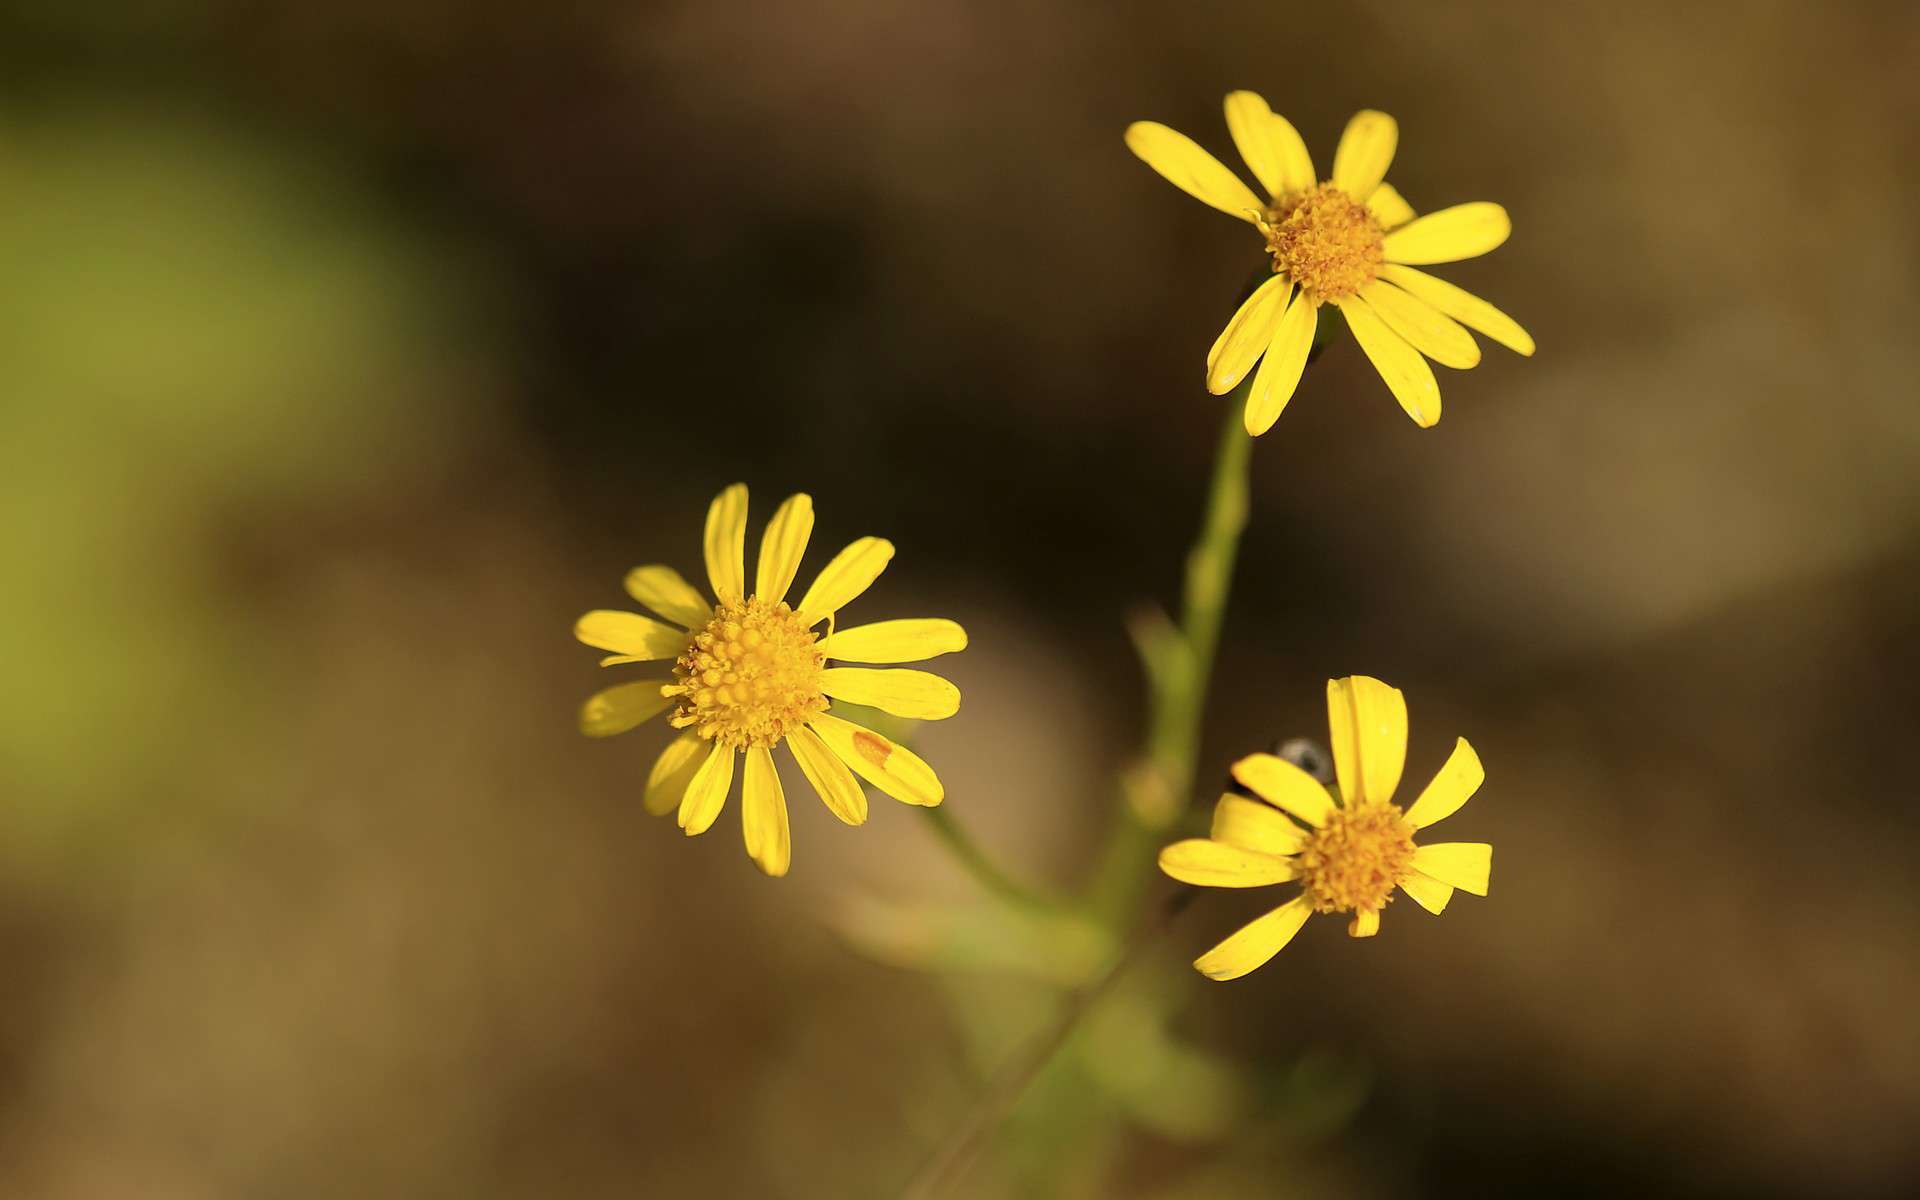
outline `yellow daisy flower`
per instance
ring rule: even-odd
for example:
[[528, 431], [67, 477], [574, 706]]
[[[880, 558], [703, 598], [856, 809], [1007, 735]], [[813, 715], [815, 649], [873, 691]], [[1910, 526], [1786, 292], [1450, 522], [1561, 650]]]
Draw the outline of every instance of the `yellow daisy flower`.
[[1268, 198], [1263, 202], [1237, 175], [1186, 136], [1156, 122], [1135, 122], [1125, 133], [1128, 148], [1176, 187], [1215, 208], [1251, 223], [1262, 235], [1275, 274], [1248, 297], [1216, 340], [1207, 358], [1207, 388], [1216, 395], [1230, 391], [1259, 363], [1243, 416], [1250, 435], [1269, 430], [1291, 397], [1304, 370], [1322, 304], [1334, 304], [1404, 410], [1423, 428], [1437, 423], [1442, 408], [1437, 383], [1426, 358], [1461, 370], [1478, 364], [1480, 351], [1465, 325], [1525, 356], [1534, 353], [1534, 340], [1515, 322], [1492, 305], [1415, 267], [1476, 257], [1502, 245], [1512, 229], [1505, 209], [1487, 201], [1459, 205], [1420, 217], [1385, 179], [1397, 145], [1397, 123], [1389, 115], [1368, 109], [1353, 116], [1337, 146], [1330, 179], [1320, 181], [1300, 134], [1256, 93], [1239, 90], [1226, 96], [1225, 111], [1231, 137]]
[[893, 620], [841, 629], [834, 624], [838, 610], [864, 593], [888, 565], [895, 547], [883, 538], [862, 537], [833, 557], [794, 607], [785, 602], [807, 546], [814, 520], [810, 496], [795, 494], [780, 506], [764, 531], [752, 592], [748, 592], [744, 555], [748, 492], [737, 483], [714, 499], [706, 519], [704, 551], [713, 604], [669, 565], [637, 566], [625, 579], [627, 593], [667, 622], [630, 612], [599, 610], [581, 616], [574, 633], [582, 643], [612, 652], [600, 665], [672, 662], [671, 673], [615, 686], [591, 696], [580, 711], [581, 731], [593, 737], [627, 732], [665, 710], [681, 733], [657, 758], [645, 786], [644, 805], [657, 816], [677, 808], [679, 824], [689, 836], [706, 832], [724, 807], [740, 757], [744, 755], [742, 819], [747, 853], [769, 876], [785, 875], [790, 863], [790, 833], [784, 796], [771, 751], [782, 742], [831, 812], [851, 826], [865, 822], [868, 802], [855, 774], [903, 803], [932, 807], [943, 802], [944, 787], [926, 762], [884, 736], [827, 712], [829, 697], [911, 719], [943, 719], [959, 711], [959, 690], [943, 677], [912, 669], [880, 670], [834, 663], [900, 664], [964, 649], [967, 635], [956, 622], [938, 619]]
[[1240, 929], [1195, 961], [1195, 968], [1217, 981], [1239, 978], [1267, 962], [1295, 935], [1312, 912], [1352, 914], [1348, 932], [1355, 937], [1372, 936], [1396, 885], [1434, 915], [1443, 911], [1456, 888], [1485, 897], [1489, 886], [1491, 846], [1483, 843], [1415, 844], [1414, 833], [1458, 811], [1485, 780], [1481, 763], [1466, 739], [1459, 739], [1451, 756], [1409, 809], [1390, 803], [1404, 766], [1408, 723], [1403, 693], [1375, 679], [1357, 676], [1328, 682], [1328, 709], [1339, 797], [1300, 768], [1272, 754], [1253, 754], [1233, 764], [1232, 776], [1261, 800], [1226, 793], [1217, 802], [1210, 837], [1185, 840], [1165, 847], [1158, 858], [1162, 871], [1176, 880], [1200, 886], [1241, 888], [1300, 881], [1300, 895]]

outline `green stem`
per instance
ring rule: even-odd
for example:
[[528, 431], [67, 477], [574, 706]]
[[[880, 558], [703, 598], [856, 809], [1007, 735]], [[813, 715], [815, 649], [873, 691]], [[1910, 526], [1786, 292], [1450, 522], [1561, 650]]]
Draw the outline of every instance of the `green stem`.
[[1248, 519], [1252, 438], [1245, 431], [1242, 415], [1244, 393], [1237, 389], [1229, 398], [1201, 532], [1186, 561], [1182, 628], [1191, 656], [1183, 687], [1166, 706], [1168, 715], [1149, 756], [1182, 800], [1191, 795], [1206, 698], [1232, 581], [1240, 539]]
[[1178, 653], [1173, 666], [1150, 676], [1147, 763], [1156, 787], [1170, 800], [1159, 820], [1150, 820], [1135, 806], [1128, 806], [1094, 878], [1092, 900], [1095, 909], [1111, 926], [1118, 927], [1130, 918], [1151, 876], [1148, 864], [1167, 828], [1183, 814], [1192, 799], [1206, 698], [1230, 591], [1240, 538], [1247, 522], [1252, 438], [1245, 432], [1242, 415], [1246, 388], [1244, 383], [1225, 398], [1225, 414], [1200, 531], [1186, 558]]
[[994, 1077], [980, 1100], [963, 1119], [955, 1124], [902, 1192], [903, 1200], [932, 1200], [955, 1193], [972, 1163], [999, 1125], [1007, 1118], [1032, 1083], [1064, 1047], [1087, 1012], [1114, 988], [1131, 965], [1142, 957], [1198, 894], [1196, 890], [1184, 889], [1171, 895], [1156, 913], [1147, 914], [1100, 978], [1067, 995], [1053, 1023], [1020, 1049]]
[[[1177, 630], [1148, 631], [1150, 719], [1146, 763], [1167, 805], [1124, 804], [1088, 896], [1094, 912], [1116, 931], [1130, 928], [1152, 878], [1151, 862], [1168, 827], [1178, 821], [1192, 798], [1207, 691], [1229, 596], [1239, 541], [1248, 518], [1251, 441], [1242, 424], [1245, 385], [1226, 397], [1226, 412], [1201, 528], [1186, 561], [1181, 620]], [[1171, 896], [1159, 915], [1143, 922], [1109, 971], [1092, 984], [1070, 995], [1057, 1019], [1005, 1067], [969, 1118], [958, 1125], [908, 1186], [906, 1195], [919, 1200], [950, 1194], [989, 1137], [1080, 1024], [1082, 1016], [1111, 989], [1127, 965], [1198, 893], [1184, 888]], [[1001, 874], [940, 808], [926, 810], [936, 829], [980, 881], [997, 893], [1029, 903], [1046, 903]]]
[[972, 837], [953, 817], [945, 805], [923, 809], [928, 823], [957, 860], [987, 891], [1018, 906], [1048, 909], [1057, 907], [1057, 902], [1038, 891], [1021, 884], [999, 868]]

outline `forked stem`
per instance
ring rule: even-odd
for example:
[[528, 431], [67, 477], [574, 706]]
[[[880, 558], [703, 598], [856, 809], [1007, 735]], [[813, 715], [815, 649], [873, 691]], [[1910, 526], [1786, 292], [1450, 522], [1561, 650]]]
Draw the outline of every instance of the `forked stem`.
[[1192, 801], [1206, 696], [1213, 669], [1239, 547], [1249, 511], [1252, 438], [1246, 433], [1242, 416], [1247, 386], [1244, 382], [1225, 397], [1224, 418], [1200, 531], [1186, 558], [1179, 637], [1159, 670], [1148, 671], [1149, 709], [1146, 760], [1155, 786], [1169, 803], [1155, 815], [1126, 805], [1093, 882], [1094, 909], [1114, 928], [1124, 923], [1135, 909], [1151, 875], [1149, 863], [1161, 837]]
[[[1252, 439], [1243, 427], [1244, 385], [1226, 397], [1226, 412], [1200, 532], [1186, 559], [1181, 622], [1159, 670], [1149, 670], [1150, 713], [1146, 757], [1157, 787], [1173, 801], [1156, 819], [1127, 803], [1094, 879], [1090, 898], [1095, 912], [1111, 928], [1125, 927], [1154, 876], [1150, 864], [1162, 834], [1191, 801], [1206, 696], [1227, 604], [1241, 535], [1247, 522]], [[1067, 1042], [1087, 1011], [1110, 991], [1124, 972], [1198, 893], [1184, 888], [1139, 925], [1110, 969], [1096, 981], [1068, 995], [1058, 1018], [1026, 1045], [991, 1082], [986, 1093], [914, 1177], [903, 1194], [909, 1200], [934, 1200], [954, 1186], [1028, 1087]], [[1001, 892], [1014, 885], [947, 820], [936, 819], [936, 827], [982, 882]]]

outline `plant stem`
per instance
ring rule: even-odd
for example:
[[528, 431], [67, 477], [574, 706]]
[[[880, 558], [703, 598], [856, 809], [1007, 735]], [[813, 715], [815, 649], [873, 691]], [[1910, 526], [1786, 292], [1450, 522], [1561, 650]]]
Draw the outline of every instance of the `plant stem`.
[[1087, 1011], [1109, 991], [1199, 893], [1192, 889], [1183, 889], [1169, 896], [1166, 903], [1140, 924], [1107, 971], [1096, 980], [1069, 994], [1053, 1023], [1027, 1043], [993, 1078], [985, 1094], [921, 1167], [902, 1193], [903, 1200], [934, 1200], [953, 1191], [997, 1127], [1006, 1119], [1027, 1089], [1064, 1046]]
[[1148, 865], [1160, 836], [1191, 804], [1207, 693], [1230, 591], [1240, 538], [1248, 520], [1252, 439], [1245, 431], [1242, 416], [1246, 384], [1225, 396], [1223, 423], [1200, 531], [1186, 558], [1177, 666], [1149, 677], [1149, 725], [1145, 757], [1157, 784], [1172, 801], [1162, 820], [1154, 821], [1127, 805], [1095, 878], [1092, 897], [1095, 910], [1116, 928], [1129, 918], [1150, 876]]
[[966, 830], [955, 820], [945, 805], [923, 808], [928, 823], [957, 860], [988, 892], [1021, 907], [1050, 909], [1057, 907], [1057, 902], [1039, 891], [1023, 885], [998, 867]]
[[[1186, 559], [1181, 619], [1176, 633], [1170, 630], [1161, 669], [1149, 671], [1149, 727], [1145, 757], [1158, 786], [1173, 803], [1153, 817], [1134, 804], [1121, 804], [1119, 821], [1094, 878], [1089, 897], [1094, 913], [1116, 931], [1135, 921], [1141, 898], [1155, 877], [1150, 865], [1160, 839], [1191, 803], [1207, 692], [1229, 595], [1240, 538], [1247, 522], [1252, 440], [1241, 423], [1246, 384], [1225, 398], [1225, 416], [1200, 531]], [[983, 1145], [1077, 1028], [1082, 1017], [1108, 991], [1140, 953], [1198, 893], [1184, 888], [1137, 927], [1108, 973], [1068, 996], [1056, 1020], [1026, 1045], [992, 1081], [984, 1097], [910, 1182], [904, 1195], [913, 1200], [932, 1200], [954, 1188]], [[1037, 898], [1001, 873], [939, 808], [927, 810], [935, 828], [981, 882], [999, 894], [1033, 904]]]
[[1241, 537], [1248, 519], [1252, 438], [1245, 432], [1242, 415], [1244, 393], [1238, 389], [1229, 396], [1201, 533], [1187, 558], [1181, 627], [1192, 656], [1184, 687], [1167, 706], [1169, 716], [1149, 747], [1150, 757], [1182, 799], [1190, 797], [1206, 700]]

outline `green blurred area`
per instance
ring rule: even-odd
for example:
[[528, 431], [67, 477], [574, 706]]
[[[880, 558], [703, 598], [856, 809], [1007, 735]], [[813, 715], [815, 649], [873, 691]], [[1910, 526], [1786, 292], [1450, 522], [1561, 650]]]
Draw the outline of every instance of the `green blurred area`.
[[250, 510], [374, 503], [398, 473], [429, 476], [445, 463], [446, 423], [485, 424], [489, 415], [449, 405], [444, 392], [458, 365], [449, 337], [462, 317], [454, 265], [415, 244], [339, 169], [261, 142], [200, 116], [82, 97], [0, 123], [0, 307], [0, 353], [8, 401], [0, 413], [0, 552], [13, 564], [0, 648], [16, 679], [0, 711], [0, 753], [11, 793], [6, 854], [82, 854], [93, 840], [131, 851], [155, 823], [199, 814], [191, 788], [172, 794], [163, 819], [139, 792], [172, 772], [192, 772], [212, 747], [238, 748], [271, 735], [276, 692], [291, 686], [299, 636], [234, 593], [232, 538], [273, 537], [272, 527], [248, 527]]
[[1174, 595], [1218, 420], [1197, 365], [1254, 261], [1242, 231], [1167, 187], [1123, 150], [1125, 123], [1152, 116], [1226, 154], [1219, 96], [1253, 86], [1296, 122], [1324, 167], [1348, 112], [1375, 105], [1402, 121], [1394, 181], [1421, 210], [1487, 197], [1511, 209], [1513, 242], [1444, 274], [1515, 313], [1542, 349], [1443, 376], [1444, 422], [1414, 430], [1353, 347], [1336, 339], [1254, 458], [1254, 514], [1224, 641], [1202, 774], [1286, 736], [1324, 737], [1323, 679], [1358, 670], [1404, 687], [1413, 713], [1412, 781], [1469, 735], [1490, 771], [1457, 836], [1498, 844], [1493, 894], [1434, 919], [1396, 905], [1371, 943], [1319, 922], [1253, 979], [1208, 986], [1185, 965], [1265, 899], [1210, 896], [1178, 920], [1064, 1048], [959, 1194], [1018, 1197], [1900, 1194], [1920, 1176], [1908, 1132], [1920, 1114], [1911, 732], [1920, 720], [1920, 412], [1913, 409], [1915, 13], [1900, 5], [1345, 5], [657, 5], [232, 4], [0, 6], [0, 826], [0, 1194], [42, 1196], [889, 1196], [971, 1109], [987, 1080], [1114, 951], [1106, 931], [979, 896], [915, 812], [878, 800], [866, 828], [841, 828], [792, 778], [794, 874], [769, 882], [746, 861], [733, 812], [695, 841], [638, 807], [660, 729], [588, 743], [572, 717], [603, 676], [567, 631], [641, 561], [694, 570], [707, 498], [744, 478], [762, 519], [786, 489], [813, 492], [821, 521], [807, 570], [852, 536], [885, 534], [901, 553], [856, 616], [949, 615], [968, 626], [961, 717], [913, 731], [959, 818], [1015, 871], [1060, 890], [1084, 881], [1141, 729], [1127, 617]]

